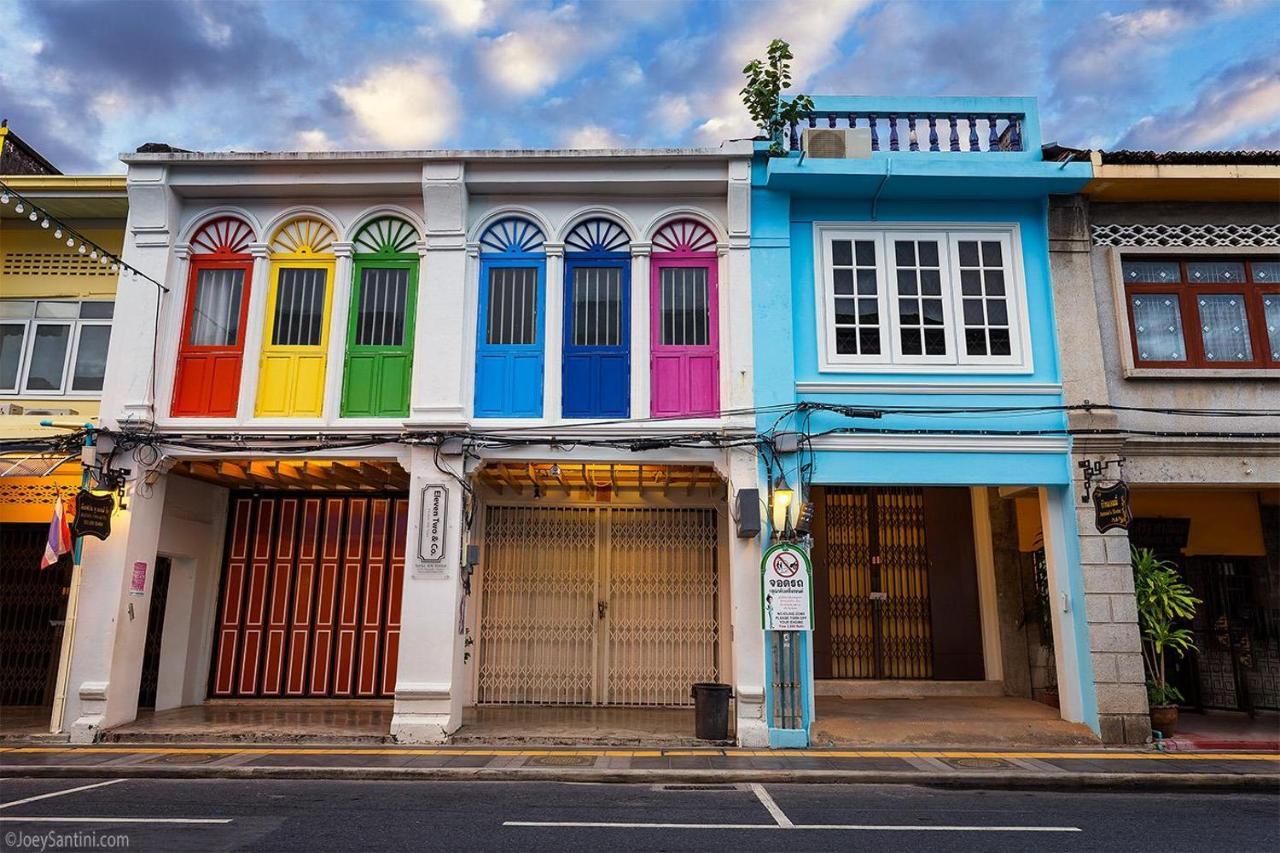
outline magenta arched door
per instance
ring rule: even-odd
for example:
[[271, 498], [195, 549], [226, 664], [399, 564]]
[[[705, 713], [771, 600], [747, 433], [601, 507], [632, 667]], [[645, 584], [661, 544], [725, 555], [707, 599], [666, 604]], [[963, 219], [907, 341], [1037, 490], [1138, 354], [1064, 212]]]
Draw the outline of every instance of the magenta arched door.
[[714, 235], [704, 224], [691, 219], [681, 219], [665, 225], [654, 237], [651, 263], [651, 415], [656, 417], [715, 416], [719, 414], [719, 369], [717, 259]]

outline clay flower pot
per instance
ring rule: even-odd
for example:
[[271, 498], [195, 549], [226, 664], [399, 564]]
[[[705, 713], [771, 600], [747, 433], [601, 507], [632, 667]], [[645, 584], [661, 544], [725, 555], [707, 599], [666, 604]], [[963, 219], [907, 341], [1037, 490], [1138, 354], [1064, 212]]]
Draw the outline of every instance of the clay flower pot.
[[1178, 718], [1178, 707], [1175, 705], [1151, 707], [1150, 712], [1152, 730], [1159, 731], [1164, 738], [1170, 738], [1176, 730]]

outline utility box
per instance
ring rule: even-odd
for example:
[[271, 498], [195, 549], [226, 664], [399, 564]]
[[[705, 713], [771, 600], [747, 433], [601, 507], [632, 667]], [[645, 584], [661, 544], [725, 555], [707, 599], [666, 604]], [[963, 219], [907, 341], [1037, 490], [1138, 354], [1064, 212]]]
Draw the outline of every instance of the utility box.
[[737, 491], [735, 502], [735, 516], [737, 527], [737, 537], [745, 539], [754, 538], [760, 534], [761, 526], [759, 489], [741, 489]]

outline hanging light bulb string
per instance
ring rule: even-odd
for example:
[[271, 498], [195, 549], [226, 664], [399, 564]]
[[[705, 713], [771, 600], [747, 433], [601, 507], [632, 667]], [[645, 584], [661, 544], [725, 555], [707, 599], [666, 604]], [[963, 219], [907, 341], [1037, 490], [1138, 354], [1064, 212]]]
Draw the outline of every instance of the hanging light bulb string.
[[111, 252], [36, 204], [0, 179], [0, 204], [7, 205], [13, 204], [14, 211], [19, 214], [27, 213], [30, 221], [39, 223], [41, 228], [52, 231], [53, 238], [60, 241], [65, 239], [67, 248], [77, 248], [78, 254], [87, 254], [91, 260], [96, 260], [103, 265], [110, 265], [112, 271], [120, 270], [126, 273], [143, 279], [153, 284], [163, 293], [168, 293], [169, 289], [157, 280], [122, 260], [117, 254]]

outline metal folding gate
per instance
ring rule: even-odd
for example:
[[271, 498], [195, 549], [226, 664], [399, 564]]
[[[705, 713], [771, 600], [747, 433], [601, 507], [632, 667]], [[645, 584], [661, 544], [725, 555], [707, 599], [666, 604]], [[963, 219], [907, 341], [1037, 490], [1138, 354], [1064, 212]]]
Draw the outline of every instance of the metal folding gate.
[[496, 704], [592, 704], [675, 706], [690, 704], [690, 684], [718, 677], [718, 575], [716, 510], [710, 509], [491, 506], [486, 510], [483, 577], [480, 608], [478, 702]]
[[830, 589], [830, 628], [832, 655], [832, 678], [931, 678], [932, 656], [928, 564], [925, 534], [923, 489], [915, 488], [828, 487], [825, 492], [827, 566]]
[[222, 575], [210, 694], [215, 697], [382, 697], [393, 696], [399, 641], [408, 503], [405, 495], [285, 494], [236, 496], [231, 503], [228, 543]]

